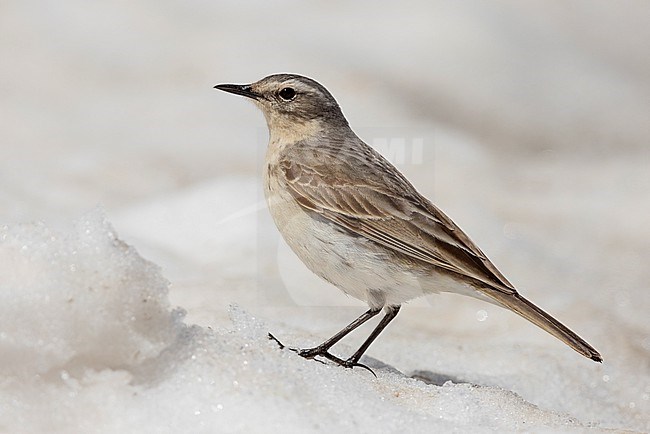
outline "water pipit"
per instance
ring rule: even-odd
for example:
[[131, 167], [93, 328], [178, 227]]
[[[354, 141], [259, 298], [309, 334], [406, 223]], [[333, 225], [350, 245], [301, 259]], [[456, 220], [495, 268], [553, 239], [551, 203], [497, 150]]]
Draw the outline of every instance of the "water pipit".
[[[597, 362], [603, 361], [600, 354], [584, 340], [553, 317], [523, 297], [467, 235], [445, 214], [417, 191], [395, 167], [353, 132], [336, 101], [327, 89], [312, 79], [294, 74], [276, 74], [247, 85], [221, 84], [214, 88], [252, 99], [265, 115], [270, 137], [264, 167], [264, 192], [275, 224], [289, 246], [311, 271], [353, 297], [367, 302], [369, 309], [342, 330], [316, 347], [296, 351], [305, 358], [323, 357], [346, 367], [362, 366], [359, 361], [364, 352], [398, 313], [402, 303], [426, 294], [452, 292], [477, 298], [513, 311], [562, 341], [579, 353]], [[330, 348], [349, 333], [383, 310], [386, 314], [359, 349], [346, 360], [329, 353]]]

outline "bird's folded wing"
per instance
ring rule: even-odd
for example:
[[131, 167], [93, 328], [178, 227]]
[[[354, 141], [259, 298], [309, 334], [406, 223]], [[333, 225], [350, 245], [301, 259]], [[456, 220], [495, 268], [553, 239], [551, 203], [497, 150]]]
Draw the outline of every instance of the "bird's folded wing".
[[393, 179], [393, 183], [373, 182], [374, 177], [355, 177], [371, 181], [364, 184], [345, 182], [346, 177], [326, 176], [332, 170], [320, 170], [312, 165], [307, 166], [295, 161], [285, 160], [279, 165], [287, 186], [298, 204], [306, 210], [314, 212], [335, 224], [395, 251], [432, 265], [473, 279], [501, 292], [514, 293], [513, 287], [480, 250], [448, 217], [422, 196], [403, 178]]

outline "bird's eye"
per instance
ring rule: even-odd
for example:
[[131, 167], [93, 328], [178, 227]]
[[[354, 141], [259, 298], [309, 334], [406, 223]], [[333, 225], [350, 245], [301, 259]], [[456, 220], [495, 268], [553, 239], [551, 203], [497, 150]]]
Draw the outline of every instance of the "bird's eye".
[[296, 91], [292, 88], [288, 87], [285, 87], [279, 91], [279, 95], [283, 100], [288, 101], [292, 100], [296, 95]]

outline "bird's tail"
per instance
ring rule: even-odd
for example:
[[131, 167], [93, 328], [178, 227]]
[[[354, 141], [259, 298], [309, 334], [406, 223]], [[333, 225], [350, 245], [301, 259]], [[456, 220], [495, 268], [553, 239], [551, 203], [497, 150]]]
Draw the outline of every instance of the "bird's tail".
[[602, 362], [602, 358], [598, 351], [572, 331], [550, 315], [517, 293], [509, 294], [492, 290], [485, 293], [500, 305], [509, 309], [541, 328], [565, 343], [579, 353], [597, 362]]

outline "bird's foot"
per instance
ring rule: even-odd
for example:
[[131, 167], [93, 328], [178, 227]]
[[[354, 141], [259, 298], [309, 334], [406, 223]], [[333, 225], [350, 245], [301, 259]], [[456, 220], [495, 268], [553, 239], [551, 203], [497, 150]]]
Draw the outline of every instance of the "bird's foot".
[[[316, 347], [308, 349], [287, 348], [304, 358], [314, 360], [323, 363], [322, 361], [317, 359], [317, 357], [322, 357], [335, 363], [342, 367], [349, 368], [360, 367], [367, 370], [377, 378], [377, 376], [372, 369], [365, 365], [360, 363], [352, 357], [346, 360], [344, 360], [328, 352], [328, 348], [318, 346]], [[268, 335], [269, 339], [275, 341], [282, 350], [287, 347], [270, 333]]]

